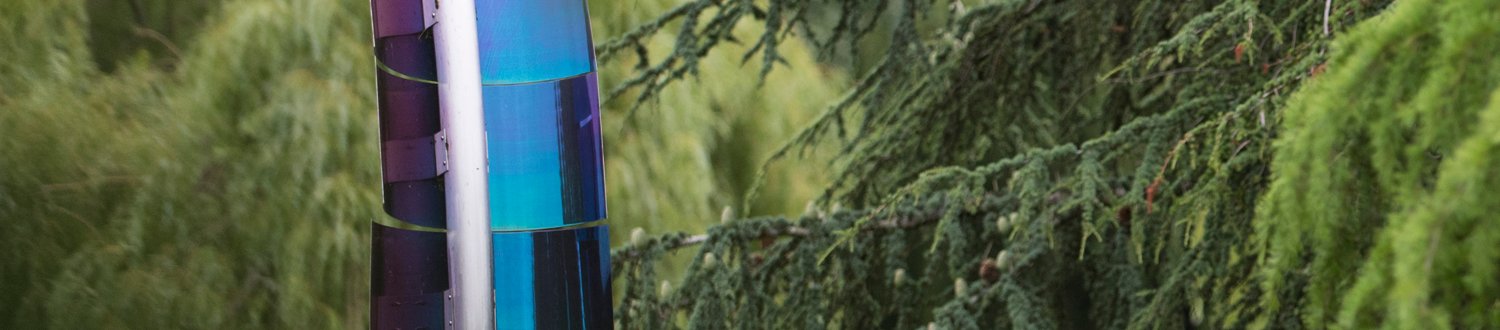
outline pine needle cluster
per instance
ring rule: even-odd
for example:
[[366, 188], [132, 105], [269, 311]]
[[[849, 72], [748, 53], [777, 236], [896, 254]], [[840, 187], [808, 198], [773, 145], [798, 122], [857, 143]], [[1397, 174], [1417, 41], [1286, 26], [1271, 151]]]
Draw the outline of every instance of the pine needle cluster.
[[[799, 217], [765, 217], [728, 221], [700, 235], [641, 236], [613, 253], [618, 288], [617, 321], [626, 328], [1143, 328], [1484, 328], [1500, 326], [1494, 203], [1495, 125], [1500, 9], [1486, 1], [1406, 2], [1391, 8], [1383, 1], [1223, 1], [1217, 2], [1095, 1], [704, 1], [689, 2], [661, 19], [600, 47], [607, 59], [670, 22], [678, 24], [678, 51], [655, 63], [642, 56], [639, 75], [616, 88], [649, 91], [691, 74], [695, 58], [736, 37], [714, 27], [719, 20], [756, 19], [768, 26], [744, 58], [762, 57], [764, 71], [777, 64], [775, 46], [786, 34], [800, 33], [823, 49], [859, 49], [858, 40], [874, 30], [890, 32], [884, 55], [841, 99], [767, 161], [805, 154], [818, 145], [837, 145], [835, 183]], [[661, 259], [686, 246], [696, 248], [694, 261], [678, 284], [654, 270]], [[813, 26], [807, 18], [831, 7], [840, 10], [836, 27]]]

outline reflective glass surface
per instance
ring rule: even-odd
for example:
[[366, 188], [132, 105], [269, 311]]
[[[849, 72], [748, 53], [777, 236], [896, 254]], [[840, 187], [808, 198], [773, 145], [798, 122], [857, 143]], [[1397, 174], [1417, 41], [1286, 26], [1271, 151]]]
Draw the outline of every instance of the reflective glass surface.
[[372, 242], [371, 303], [371, 329], [442, 329], [445, 315], [444, 306], [444, 292], [449, 289], [448, 263], [446, 249], [446, 237], [445, 233], [411, 231], [373, 224]]
[[602, 156], [597, 95], [597, 81], [591, 73], [574, 78], [530, 84], [491, 86], [483, 86], [484, 124], [486, 130], [491, 227], [495, 230], [518, 230], [548, 228], [602, 219], [605, 215]]
[[593, 71], [594, 67], [591, 38], [585, 0], [475, 0], [482, 79], [484, 84], [511, 84], [536, 82], [571, 77]]
[[527, 232], [493, 232], [494, 281], [496, 329], [536, 329], [540, 325], [560, 329], [607, 329], [612, 325], [608, 234], [606, 226]]
[[[445, 228], [445, 203], [442, 184], [434, 158], [433, 135], [441, 129], [437, 86], [397, 76], [384, 69], [377, 69], [377, 100], [379, 112], [382, 165], [382, 175], [384, 183], [384, 209], [393, 217], [406, 222], [428, 227]], [[434, 77], [436, 72], [433, 39], [418, 32], [384, 37], [376, 39], [376, 55], [388, 69], [408, 75]]]
[[424, 29], [423, 4], [422, 0], [371, 0], [371, 16], [374, 29], [374, 37], [379, 38], [398, 35], [414, 34]]

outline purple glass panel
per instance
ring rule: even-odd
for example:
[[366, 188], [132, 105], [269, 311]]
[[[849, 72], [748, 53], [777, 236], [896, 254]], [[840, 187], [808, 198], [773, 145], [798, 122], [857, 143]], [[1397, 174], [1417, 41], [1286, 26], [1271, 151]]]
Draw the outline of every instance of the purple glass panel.
[[[431, 36], [422, 32], [421, 1], [375, 0], [372, 4], [377, 27], [376, 58], [386, 69], [377, 68], [377, 100], [379, 109], [382, 158], [382, 175], [384, 179], [384, 209], [394, 218], [417, 225], [436, 228], [445, 228], [445, 203], [441, 178], [438, 173], [434, 156], [433, 137], [440, 129], [437, 85], [407, 78], [436, 78], [434, 45]], [[408, 32], [400, 35], [379, 35], [382, 30]], [[400, 77], [385, 70], [395, 71], [410, 77]], [[389, 13], [398, 9], [412, 12]]]
[[606, 214], [602, 143], [599, 111], [597, 75], [591, 72], [580, 79], [566, 79], [559, 82], [560, 97], [563, 109], [572, 109], [574, 112], [571, 118], [565, 118], [571, 127], [563, 129], [565, 138], [570, 137], [575, 140], [565, 144], [563, 183], [571, 191], [565, 195], [565, 204], [576, 205], [568, 216], [572, 223], [596, 220], [605, 218]]
[[371, 0], [371, 15], [374, 28], [374, 37], [378, 39], [384, 37], [398, 35], [415, 34], [425, 29], [423, 4], [421, 0]]
[[421, 232], [398, 229], [372, 223], [372, 230], [371, 329], [442, 329], [445, 316], [444, 294], [449, 288], [448, 266], [446, 248], [446, 234], [438, 232]]

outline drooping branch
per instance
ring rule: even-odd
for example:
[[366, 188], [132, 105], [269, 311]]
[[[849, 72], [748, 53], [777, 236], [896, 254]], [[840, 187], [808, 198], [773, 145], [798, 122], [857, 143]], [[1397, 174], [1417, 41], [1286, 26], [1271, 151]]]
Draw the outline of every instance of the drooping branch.
[[[1317, 71], [1329, 39], [1314, 27], [1324, 18], [1317, 6], [1235, 0], [1206, 3], [1047, 1], [997, 1], [970, 9], [954, 1], [892, 0], [881, 20], [891, 45], [847, 93], [773, 154], [772, 161], [836, 141], [833, 181], [816, 205], [847, 204], [857, 211], [808, 212], [799, 218], [773, 217], [732, 220], [696, 235], [679, 233], [640, 238], [614, 252], [617, 273], [628, 278], [619, 319], [630, 327], [664, 327], [686, 319], [693, 328], [759, 321], [771, 327], [918, 327], [929, 322], [939, 327], [1122, 328], [1240, 327], [1262, 319], [1285, 320], [1285, 314], [1267, 315], [1254, 298], [1280, 294], [1260, 291], [1249, 274], [1258, 246], [1247, 243], [1257, 195], [1265, 189], [1265, 170], [1286, 95]], [[688, 67], [715, 42], [702, 40], [715, 32], [701, 26], [680, 31], [678, 49], [666, 59], [648, 59], [639, 80], [626, 80], [646, 93], [692, 72]], [[816, 0], [763, 2], [765, 16], [751, 16], [778, 33], [762, 35], [750, 48], [769, 57], [792, 25], [826, 54], [839, 37], [818, 38], [799, 16]], [[669, 250], [698, 247], [677, 287], [659, 279], [653, 268]], [[1367, 15], [1384, 2], [1342, 2], [1332, 12]], [[876, 20], [842, 18], [832, 26], [872, 26]], [[697, 14], [712, 18], [724, 12], [716, 6]], [[862, 11], [879, 6], [839, 7]], [[746, 196], [754, 199], [758, 181]]]
[[[742, 240], [771, 239], [782, 237], [799, 237], [808, 236], [814, 230], [804, 226], [793, 225], [792, 219], [781, 217], [760, 217], [754, 218], [733, 220], [719, 228], [733, 228], [737, 226], [753, 228], [748, 235], [733, 229], [726, 229], [726, 232], [737, 232], [734, 237]], [[621, 258], [621, 260], [630, 260], [641, 256], [639, 250], [657, 248], [672, 250], [702, 244], [710, 239], [710, 234], [699, 234], [673, 233], [650, 238], [639, 238], [633, 237], [630, 245], [612, 251], [612, 258]], [[869, 231], [913, 228], [931, 223], [941, 218], [942, 214], [940, 209], [913, 212], [903, 212], [898, 215], [893, 215], [860, 227], [859, 231]], [[801, 216], [803, 220], [814, 219], [821, 221], [825, 219], [856, 219], [872, 215], [873, 211], [859, 210], [840, 210], [830, 214], [821, 211]]]

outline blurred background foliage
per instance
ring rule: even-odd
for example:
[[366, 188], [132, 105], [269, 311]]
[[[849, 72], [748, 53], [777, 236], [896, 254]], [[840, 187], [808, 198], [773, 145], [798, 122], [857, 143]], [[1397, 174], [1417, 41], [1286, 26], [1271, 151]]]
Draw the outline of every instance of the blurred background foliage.
[[[0, 307], [0, 328], [365, 328], [367, 323], [369, 222], [382, 220], [368, 3], [364, 1], [252, 0], [202, 1], [123, 0], [0, 1], [0, 111], [0, 220]], [[673, 87], [629, 116], [630, 102], [608, 102], [604, 120], [610, 217], [617, 242], [624, 242], [629, 228], [702, 231], [726, 205], [737, 203], [766, 155], [846, 87], [847, 79], [839, 65], [817, 61], [804, 46], [787, 48], [792, 70], [778, 70], [763, 87], [753, 78], [760, 68], [742, 65], [733, 50], [708, 56], [700, 79]], [[821, 164], [811, 161], [781, 165], [770, 175], [776, 189], [757, 201], [757, 211], [776, 213], [797, 211], [825, 182]], [[590, 1], [595, 37], [601, 40], [655, 16], [674, 2], [652, 1]], [[600, 67], [605, 87], [615, 83], [632, 64], [619, 60]]]

